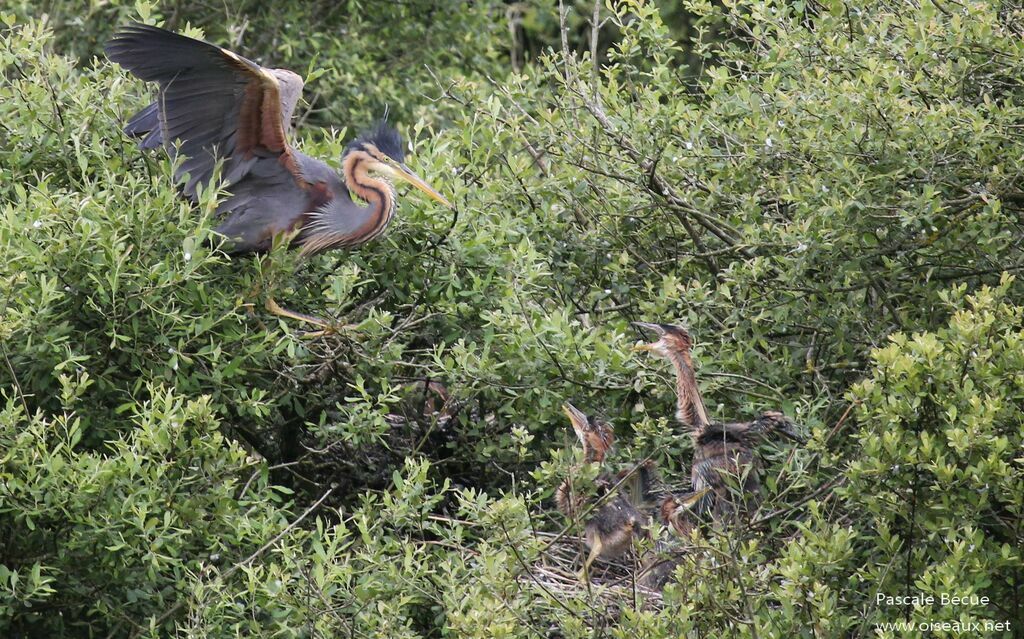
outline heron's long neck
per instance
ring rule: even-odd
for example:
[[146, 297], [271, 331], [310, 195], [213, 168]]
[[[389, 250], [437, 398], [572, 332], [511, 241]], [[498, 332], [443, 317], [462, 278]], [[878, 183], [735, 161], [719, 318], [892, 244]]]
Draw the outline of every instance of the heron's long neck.
[[[574, 478], [580, 470], [580, 464], [574, 464], [570, 467], [569, 476], [559, 485], [555, 496], [556, 504], [560, 511], [567, 516], [574, 517], [584, 509], [586, 500], [585, 496], [578, 491], [574, 485]], [[597, 449], [585, 441], [582, 443], [584, 451], [584, 464], [597, 463], [602, 463], [605, 457], [605, 451]]]
[[699, 432], [707, 427], [710, 423], [702, 400], [700, 396], [691, 360], [688, 353], [673, 350], [667, 355], [676, 372], [677, 416], [681, 421], [688, 422], [689, 426]]
[[396, 193], [393, 185], [385, 179], [370, 175], [367, 168], [374, 159], [363, 151], [352, 151], [344, 157], [342, 164], [346, 184], [350, 191], [368, 204], [365, 210], [365, 219], [360, 225], [357, 233], [361, 242], [370, 240], [383, 233], [393, 217], [396, 209]]

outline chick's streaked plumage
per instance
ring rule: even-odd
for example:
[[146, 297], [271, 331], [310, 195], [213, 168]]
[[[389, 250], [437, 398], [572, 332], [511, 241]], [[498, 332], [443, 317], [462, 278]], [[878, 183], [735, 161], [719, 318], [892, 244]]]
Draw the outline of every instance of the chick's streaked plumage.
[[[631, 550], [636, 538], [649, 536], [647, 528], [649, 520], [627, 495], [627, 491], [613, 489], [624, 479], [624, 474], [601, 473], [593, 483], [593, 492], [584, 493], [573, 482], [574, 467], [567, 479], [560, 484], [555, 495], [556, 503], [560, 511], [571, 519], [585, 518], [584, 538], [590, 553], [584, 565], [584, 573], [588, 573], [590, 564], [597, 558], [612, 559], [622, 556]], [[611, 449], [614, 437], [610, 424], [590, 417], [571, 404], [566, 403], [563, 408], [583, 448], [585, 463], [602, 463]], [[646, 478], [651, 471], [650, 465], [643, 465], [634, 471]], [[639, 486], [643, 486], [647, 479], [641, 478]]]

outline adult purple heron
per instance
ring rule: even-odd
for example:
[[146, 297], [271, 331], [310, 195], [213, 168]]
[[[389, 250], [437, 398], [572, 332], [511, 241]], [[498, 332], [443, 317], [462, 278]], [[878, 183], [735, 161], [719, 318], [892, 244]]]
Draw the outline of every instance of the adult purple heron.
[[[692, 338], [687, 330], [676, 325], [643, 323], [633, 323], [658, 335], [655, 342], [638, 344], [635, 349], [654, 353], [669, 361], [676, 372], [677, 418], [689, 432], [694, 444], [694, 456], [691, 468], [691, 488], [700, 499], [697, 505], [687, 503], [683, 512], [669, 499], [663, 505], [662, 517], [678, 531], [685, 534], [690, 524], [690, 511], [711, 512], [716, 520], [735, 513], [738, 499], [748, 509], [759, 501], [760, 482], [754, 448], [757, 443], [773, 434], [778, 434], [795, 441], [801, 441], [791, 420], [777, 411], [766, 411], [753, 421], [726, 423], [713, 422], [709, 419], [697, 385], [691, 356]], [[740, 485], [739, 495], [734, 495], [727, 483], [729, 476]], [[687, 517], [674, 521], [673, 515], [678, 513]]]
[[[234, 255], [269, 251], [276, 236], [284, 236], [305, 255], [363, 244], [381, 235], [393, 218], [398, 204], [393, 179], [407, 182], [449, 208], [453, 205], [405, 165], [403, 145], [398, 131], [382, 122], [350, 143], [342, 154], [340, 175], [325, 162], [303, 154], [290, 145], [291, 119], [304, 86], [300, 76], [286, 69], [267, 69], [224, 48], [149, 25], [134, 23], [119, 30], [106, 45], [106, 56], [140, 79], [158, 84], [158, 99], [128, 120], [125, 132], [140, 139], [143, 150], [163, 146], [171, 156], [184, 156], [174, 173], [186, 197], [196, 202], [200, 188], [209, 188], [219, 164], [221, 181], [231, 194], [217, 207], [221, 220], [215, 231], [227, 238], [225, 249]], [[268, 308], [276, 313], [309, 321], [316, 319], [282, 310], [268, 298]]]

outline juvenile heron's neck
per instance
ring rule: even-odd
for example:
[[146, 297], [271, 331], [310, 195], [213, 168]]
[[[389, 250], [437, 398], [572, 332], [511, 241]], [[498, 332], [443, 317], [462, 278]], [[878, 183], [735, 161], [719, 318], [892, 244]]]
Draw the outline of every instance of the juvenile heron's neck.
[[692, 361], [688, 353], [673, 350], [666, 355], [676, 372], [677, 418], [692, 428], [700, 430], [710, 424], [707, 413], [700, 395], [692, 365]]

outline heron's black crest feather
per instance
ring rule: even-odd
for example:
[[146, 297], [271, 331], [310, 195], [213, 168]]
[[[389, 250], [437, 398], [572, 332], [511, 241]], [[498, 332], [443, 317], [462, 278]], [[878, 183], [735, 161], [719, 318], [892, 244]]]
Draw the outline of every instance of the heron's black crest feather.
[[402, 137], [397, 130], [389, 125], [385, 120], [381, 120], [371, 129], [363, 133], [349, 145], [348, 150], [358, 148], [363, 144], [369, 143], [374, 145], [382, 152], [398, 162], [404, 161], [404, 150]]

